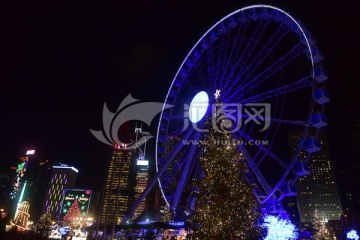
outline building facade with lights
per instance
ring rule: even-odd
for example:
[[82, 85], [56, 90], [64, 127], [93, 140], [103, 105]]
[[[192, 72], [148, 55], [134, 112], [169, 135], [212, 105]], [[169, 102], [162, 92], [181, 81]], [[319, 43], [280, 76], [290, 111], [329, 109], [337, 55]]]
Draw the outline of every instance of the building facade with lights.
[[[149, 161], [140, 158], [136, 160], [136, 184], [134, 190], [135, 199], [134, 200], [138, 199], [142, 192], [144, 191], [148, 184], [149, 170]], [[144, 199], [139, 205], [135, 211], [134, 216], [134, 218], [137, 218], [147, 207], [147, 199]]]
[[63, 199], [64, 189], [74, 188], [78, 170], [72, 166], [68, 166], [64, 164], [60, 164], [59, 166], [53, 166], [51, 174], [50, 181], [48, 186], [44, 203], [42, 211], [42, 214], [47, 213], [51, 214], [53, 220], [58, 220], [59, 215], [61, 207], [61, 203]]
[[[333, 220], [339, 220], [342, 213], [342, 209], [334, 172], [331, 161], [331, 157], [325, 132], [320, 131], [319, 138], [321, 145], [321, 150], [311, 154], [309, 162], [310, 174], [305, 176], [300, 177], [297, 183], [297, 200], [299, 211], [300, 221], [304, 223], [313, 221], [315, 209], [317, 210], [322, 220], [326, 222]], [[301, 139], [301, 135], [297, 133], [293, 133], [290, 137], [290, 147], [294, 148]], [[305, 157], [304, 153], [300, 153], [298, 158], [303, 158]]]
[[130, 173], [130, 167], [132, 156], [132, 152], [124, 149], [117, 145], [115, 145], [111, 150], [110, 158], [108, 164], [105, 182], [102, 207], [100, 215], [100, 224], [120, 224], [121, 221], [129, 207], [133, 196], [133, 190], [131, 182]]

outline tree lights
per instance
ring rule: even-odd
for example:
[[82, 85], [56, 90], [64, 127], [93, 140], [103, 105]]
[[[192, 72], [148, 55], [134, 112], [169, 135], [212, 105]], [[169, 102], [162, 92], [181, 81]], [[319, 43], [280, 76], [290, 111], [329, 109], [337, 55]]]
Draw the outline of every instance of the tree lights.
[[348, 232], [347, 235], [347, 239], [350, 239], [359, 240], [359, 237], [356, 230], [352, 230]]
[[331, 235], [327, 229], [325, 224], [321, 219], [319, 215], [317, 210], [315, 210], [313, 221], [312, 223], [315, 230], [313, 237], [314, 240], [324, 240], [331, 239]]
[[264, 217], [264, 222], [261, 227], [267, 228], [267, 235], [265, 239], [263, 240], [292, 240], [297, 239], [298, 236], [296, 228], [289, 220], [283, 219], [278, 216], [279, 217], [268, 215]]
[[[258, 214], [255, 209], [256, 207], [256, 201], [251, 186], [245, 179], [245, 174], [248, 170], [244, 159], [231, 138], [230, 133], [216, 131], [212, 128], [208, 127], [209, 131], [203, 140], [205, 144], [200, 146], [200, 160], [204, 173], [204, 177], [196, 181], [197, 195], [198, 199], [196, 208], [190, 218], [190, 222], [193, 227], [193, 239], [209, 239], [214, 240], [221, 239], [250, 239], [251, 234], [255, 231], [254, 222]], [[211, 126], [209, 120], [206, 125]]]

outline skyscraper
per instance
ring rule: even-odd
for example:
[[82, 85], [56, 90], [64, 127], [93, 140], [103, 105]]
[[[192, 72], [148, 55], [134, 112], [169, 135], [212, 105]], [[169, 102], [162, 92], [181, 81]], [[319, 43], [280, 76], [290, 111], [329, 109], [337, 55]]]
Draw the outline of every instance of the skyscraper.
[[132, 152], [124, 149], [121, 146], [115, 145], [112, 150], [108, 166], [107, 171], [104, 189], [103, 200], [102, 208], [100, 216], [100, 224], [119, 224], [121, 220], [124, 216], [129, 207], [131, 199], [133, 193], [130, 182], [130, 165], [132, 156]]
[[70, 188], [74, 188], [78, 170], [72, 166], [68, 166], [64, 164], [60, 164], [59, 166], [53, 166], [49, 184], [48, 186], [47, 193], [43, 207], [42, 214], [46, 213], [50, 213], [53, 219], [58, 219], [61, 207], [61, 204], [63, 197], [64, 190]]
[[[342, 213], [341, 203], [335, 179], [335, 175], [332, 166], [330, 153], [325, 132], [320, 131], [319, 138], [321, 145], [321, 150], [313, 153], [310, 157], [309, 165], [311, 174], [300, 177], [297, 183], [297, 199], [300, 217], [301, 222], [311, 222], [313, 219], [315, 210], [318, 210], [319, 214], [323, 221], [335, 220], [339, 220]], [[294, 151], [294, 147], [298, 144], [301, 138], [301, 134], [297, 133], [293, 133], [290, 137], [290, 146]], [[298, 158], [305, 158], [305, 153], [300, 151]]]
[[53, 170], [51, 163], [47, 160], [46, 160], [36, 164], [32, 164], [29, 172], [31, 171], [32, 178], [31, 179], [34, 184], [33, 183], [32, 190], [30, 196], [30, 203], [31, 207], [29, 212], [31, 216], [31, 220], [32, 219], [36, 221], [41, 217], [41, 215], [44, 203], [44, 199], [45, 199], [48, 192], [48, 184], [51, 176], [52, 168]]
[[[138, 199], [138, 198], [145, 189], [146, 188], [148, 183], [149, 167], [149, 161], [144, 159], [140, 157], [140, 158], [136, 160], [136, 184], [134, 189], [135, 193], [135, 200]], [[146, 199], [145, 198], [140, 204], [135, 211], [134, 216], [135, 219], [137, 217], [146, 209], [147, 205]]]

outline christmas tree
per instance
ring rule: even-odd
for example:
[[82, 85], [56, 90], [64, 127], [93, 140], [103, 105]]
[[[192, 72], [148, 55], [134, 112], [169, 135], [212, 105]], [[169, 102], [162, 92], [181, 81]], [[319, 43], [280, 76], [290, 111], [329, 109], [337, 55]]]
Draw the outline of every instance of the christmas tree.
[[50, 233], [52, 224], [51, 215], [48, 213], [44, 213], [46, 214], [43, 214], [35, 225], [34, 227], [35, 233], [42, 237], [48, 237]]
[[172, 214], [170, 210], [170, 206], [166, 205], [165, 205], [164, 209], [161, 215], [161, 219], [159, 219], [163, 222], [168, 222], [172, 221]]
[[312, 224], [315, 231], [313, 238], [315, 240], [328, 240], [333, 239], [331, 236], [331, 235], [327, 229], [325, 224], [321, 219], [319, 215], [317, 210], [315, 210], [314, 216]]
[[289, 220], [285, 219], [283, 219], [279, 216], [276, 216], [268, 215], [264, 217], [264, 223], [261, 225], [265, 228], [267, 228], [267, 235], [265, 239], [263, 240], [294, 240], [298, 238], [298, 236], [296, 228]]
[[69, 209], [69, 210], [64, 217], [64, 221], [68, 222], [73, 221], [74, 221], [76, 217], [77, 218], [81, 217], [81, 213], [79, 207], [79, 205], [77, 199], [75, 199], [75, 200]]
[[220, 129], [230, 128], [231, 124], [220, 116], [222, 108], [221, 103], [216, 112], [217, 116], [210, 121], [206, 121], [208, 132], [203, 139], [204, 144], [200, 146], [200, 162], [205, 176], [196, 182], [196, 186], [199, 188], [197, 204], [194, 212], [189, 219], [193, 227], [192, 239], [212, 240], [235, 239], [250, 239], [255, 229], [254, 222], [258, 215], [256, 208], [257, 203], [252, 190], [252, 186], [245, 180], [245, 174], [249, 171], [242, 153], [238, 151], [237, 146], [229, 131], [220, 131]]

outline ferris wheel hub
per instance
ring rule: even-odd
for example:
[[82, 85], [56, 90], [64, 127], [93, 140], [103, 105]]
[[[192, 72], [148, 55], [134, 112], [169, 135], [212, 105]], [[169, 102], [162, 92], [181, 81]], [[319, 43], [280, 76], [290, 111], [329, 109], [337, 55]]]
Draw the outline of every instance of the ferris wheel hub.
[[209, 104], [209, 99], [208, 95], [205, 91], [201, 91], [195, 95], [191, 102], [189, 110], [189, 118], [191, 122], [196, 123], [200, 121], [205, 115], [207, 111]]

